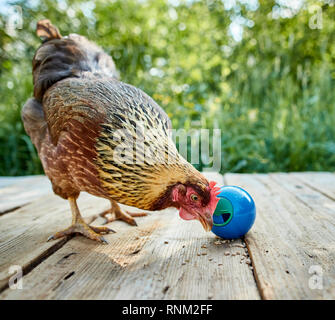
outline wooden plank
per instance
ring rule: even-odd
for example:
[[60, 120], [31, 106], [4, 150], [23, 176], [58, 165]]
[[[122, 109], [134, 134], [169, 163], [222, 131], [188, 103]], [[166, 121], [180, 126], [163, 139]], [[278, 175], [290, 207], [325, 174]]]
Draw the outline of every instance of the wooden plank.
[[0, 178], [0, 186], [2, 186], [0, 189], [0, 215], [9, 211], [11, 211], [37, 199], [44, 195], [52, 192], [51, 184], [48, 178], [40, 175], [40, 176], [19, 177], [11, 178], [6, 177], [4, 178]]
[[[146, 217], [137, 219], [139, 227], [132, 227], [116, 221], [111, 224], [113, 229], [117, 228], [118, 233], [105, 236], [110, 241], [110, 245], [100, 245], [82, 237], [76, 237], [67, 242], [64, 246], [50, 256], [23, 278], [23, 290], [14, 290], [8, 289], [0, 295], [0, 299], [256, 299], [260, 298], [252, 271], [245, 258], [241, 261], [243, 254], [247, 256], [247, 250], [241, 240], [234, 241], [229, 243], [222, 243], [211, 233], [206, 233], [198, 221], [182, 221], [175, 210], [168, 209], [161, 212], [156, 212]], [[222, 185], [223, 180], [221, 175], [205, 174]]]
[[[225, 179], [226, 183], [240, 186], [248, 191], [254, 199], [257, 207], [257, 218], [251, 233], [247, 234], [245, 239], [253, 262], [255, 276], [263, 299], [335, 299], [335, 274], [334, 270], [335, 256], [335, 209], [333, 201], [316, 191], [298, 182], [295, 177], [288, 174], [274, 174], [270, 175], [256, 174], [239, 175], [235, 174], [226, 174]], [[321, 274], [312, 273], [322, 271], [322, 289], [315, 289], [312, 282]]]
[[[42, 259], [61, 246], [67, 239], [59, 239], [54, 241], [46, 242], [48, 236], [70, 225], [71, 221], [71, 215], [68, 202], [54, 195], [47, 195], [34, 202], [23, 207], [11, 213], [0, 216], [0, 290], [7, 285], [9, 276], [8, 271], [11, 265], [20, 265], [25, 272], [28, 271]], [[107, 200], [95, 198], [84, 193], [80, 197], [78, 203], [79, 207], [82, 211], [84, 217], [105, 210], [110, 204]]]
[[299, 183], [299, 180], [313, 189], [317, 190], [332, 199], [335, 200], [335, 175], [334, 173], [326, 172], [300, 172], [296, 173], [291, 173], [298, 181]]
[[37, 176], [33, 176], [31, 175], [29, 176], [0, 176], [0, 188], [7, 187], [14, 184]]

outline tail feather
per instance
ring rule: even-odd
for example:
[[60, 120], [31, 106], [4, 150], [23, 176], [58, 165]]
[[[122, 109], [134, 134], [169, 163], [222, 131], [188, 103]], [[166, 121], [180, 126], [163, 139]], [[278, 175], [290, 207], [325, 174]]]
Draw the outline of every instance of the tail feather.
[[47, 18], [37, 23], [37, 35], [43, 38], [44, 42], [41, 47], [37, 50], [33, 60], [34, 98], [41, 102], [44, 94], [53, 84], [66, 78], [75, 77], [83, 77], [89, 74], [100, 76], [118, 78], [118, 74], [113, 59], [108, 55], [99, 47], [82, 36], [73, 34], [66, 37], [62, 37], [57, 27], [53, 26]]
[[46, 19], [38, 21], [36, 30], [37, 36], [38, 36], [42, 38], [47, 41], [53, 39], [61, 39], [62, 37], [57, 27], [53, 25], [52, 24], [49, 19]]

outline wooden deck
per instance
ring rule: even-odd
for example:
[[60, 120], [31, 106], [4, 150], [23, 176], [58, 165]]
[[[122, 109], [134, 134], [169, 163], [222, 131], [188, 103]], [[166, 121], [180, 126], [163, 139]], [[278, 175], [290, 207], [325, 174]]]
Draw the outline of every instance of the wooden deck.
[[[144, 218], [137, 218], [138, 227], [132, 227], [118, 221], [109, 225], [118, 233], [107, 235], [108, 245], [99, 244], [80, 236], [48, 242], [46, 240], [49, 235], [70, 225], [71, 217], [68, 202], [52, 194], [49, 181], [43, 176], [19, 178], [0, 178], [0, 299], [335, 299], [335, 173], [321, 173], [227, 174], [223, 177], [217, 174], [206, 174], [221, 185], [237, 185], [246, 189], [256, 201], [257, 213], [255, 225], [244, 239], [225, 243], [217, 239], [214, 234], [204, 232], [198, 221], [181, 221], [175, 209], [155, 212]], [[109, 206], [109, 202], [83, 193], [78, 202], [83, 216], [88, 217], [103, 211]], [[9, 270], [14, 265], [22, 267], [24, 275], [21, 289], [9, 289], [8, 282], [10, 277]], [[104, 220], [100, 218], [92, 223], [98, 226]]]

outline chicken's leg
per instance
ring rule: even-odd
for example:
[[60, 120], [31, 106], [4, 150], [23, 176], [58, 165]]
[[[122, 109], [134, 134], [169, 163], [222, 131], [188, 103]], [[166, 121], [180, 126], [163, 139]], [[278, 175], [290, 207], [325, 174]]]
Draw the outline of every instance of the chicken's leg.
[[71, 197], [67, 199], [69, 201], [72, 213], [72, 222], [71, 226], [64, 230], [56, 233], [48, 238], [47, 242], [52, 239], [57, 239], [75, 233], [79, 233], [90, 239], [105, 243], [108, 243], [106, 239], [99, 234], [106, 234], [112, 232], [116, 232], [111, 229], [107, 227], [98, 227], [90, 226], [86, 223], [84, 221], [80, 214], [80, 212], [76, 202], [76, 198]]
[[[104, 217], [107, 221], [107, 223], [112, 222], [116, 220], [122, 220], [131, 225], [136, 226], [137, 226], [137, 224], [134, 218], [135, 217], [140, 217], [145, 216], [148, 214], [146, 213], [137, 213], [123, 212], [115, 200], [111, 200], [111, 208], [101, 213], [100, 216]], [[111, 213], [111, 217], [107, 217], [105, 216]]]

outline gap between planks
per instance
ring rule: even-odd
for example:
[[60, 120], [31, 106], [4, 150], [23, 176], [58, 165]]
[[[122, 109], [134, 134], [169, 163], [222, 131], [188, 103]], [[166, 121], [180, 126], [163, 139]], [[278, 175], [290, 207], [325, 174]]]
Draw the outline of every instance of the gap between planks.
[[[266, 298], [263, 293], [263, 292], [260, 281], [259, 280], [256, 268], [253, 257], [252, 252], [249, 245], [248, 246], [248, 242], [246, 239], [247, 235], [244, 235], [242, 239], [246, 247], [251, 263], [253, 276], [258, 290], [259, 295], [261, 300], [265, 300]], [[227, 186], [230, 185], [234, 185], [229, 183], [228, 184], [227, 178], [227, 174], [223, 175], [223, 185]]]
[[319, 192], [330, 199], [335, 201], [335, 175], [334, 173], [326, 172], [307, 172], [302, 173], [296, 172], [298, 173], [290, 173], [290, 175], [294, 177], [307, 186], [312, 189], [318, 192]]
[[[257, 208], [257, 218], [251, 233], [246, 236], [246, 242], [252, 256], [256, 280], [260, 289], [262, 297], [266, 299], [335, 299], [335, 274], [334, 270], [335, 256], [335, 202], [329, 198], [297, 180], [294, 174], [277, 173], [275, 174], [227, 174], [227, 182], [245, 188], [254, 198]], [[322, 268], [323, 272], [322, 282], [323, 290], [313, 290], [310, 284], [313, 273], [309, 267], [318, 266]], [[335, 179], [331, 182], [334, 186]], [[317, 174], [314, 178], [317, 180]]]
[[15, 177], [10, 178], [8, 177], [0, 177], [0, 216], [14, 211], [35, 200], [39, 198], [43, 195], [50, 194], [52, 191], [51, 184], [49, 180], [46, 176], [39, 175], [37, 176]]
[[[20, 265], [24, 273], [29, 272], [48, 256], [61, 247], [69, 239], [65, 238], [47, 242], [48, 236], [59, 230], [66, 228], [71, 222], [71, 216], [68, 201], [62, 199], [54, 195], [47, 195], [15, 211], [0, 217], [0, 287], [2, 290], [8, 286], [8, 280], [10, 277], [8, 270], [11, 265]], [[93, 214], [100, 212], [108, 208], [109, 202], [104, 199], [99, 199], [91, 196], [83, 192], [78, 201], [78, 205], [82, 209], [83, 217], [88, 217]]]

